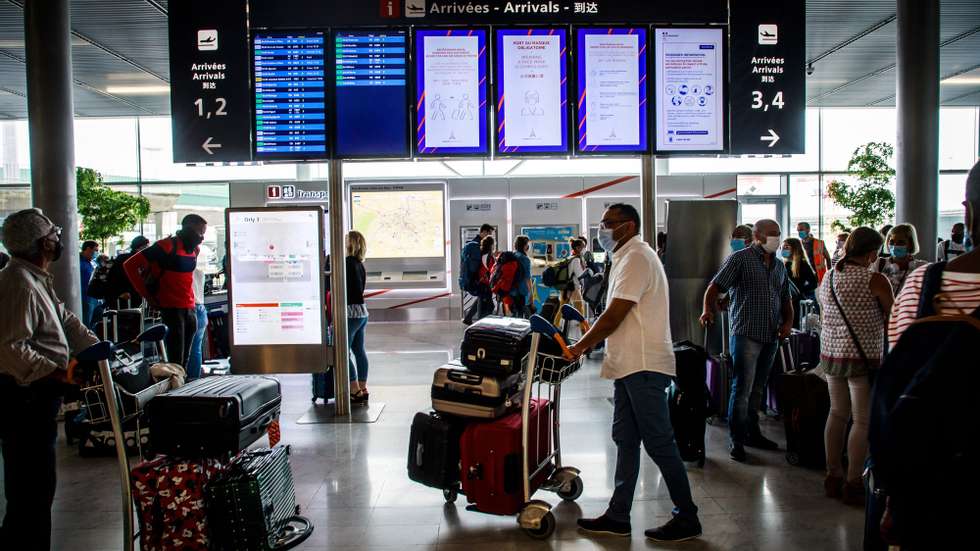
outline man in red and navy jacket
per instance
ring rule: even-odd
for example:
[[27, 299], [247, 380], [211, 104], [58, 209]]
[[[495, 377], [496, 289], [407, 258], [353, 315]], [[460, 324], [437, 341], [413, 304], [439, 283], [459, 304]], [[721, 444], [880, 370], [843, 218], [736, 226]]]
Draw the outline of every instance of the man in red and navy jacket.
[[[183, 218], [180, 229], [175, 236], [165, 238], [131, 256], [124, 264], [125, 273], [138, 293], [146, 298], [150, 305], [159, 309], [163, 323], [168, 327], [166, 345], [169, 361], [184, 366], [189, 355], [190, 348], [197, 326], [193, 285], [193, 274], [207, 226], [206, 220], [199, 215], [189, 214]], [[152, 281], [151, 289], [147, 285], [147, 281]]]

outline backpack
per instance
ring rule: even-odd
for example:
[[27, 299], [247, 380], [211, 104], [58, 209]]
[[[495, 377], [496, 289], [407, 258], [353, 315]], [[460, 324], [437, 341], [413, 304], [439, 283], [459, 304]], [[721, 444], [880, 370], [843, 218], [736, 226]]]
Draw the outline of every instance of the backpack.
[[473, 267], [481, 262], [480, 245], [474, 241], [469, 241], [462, 247], [460, 258], [460, 273], [458, 282], [460, 289], [465, 291], [471, 294], [475, 294], [477, 290], [475, 285], [478, 271], [474, 272]]
[[917, 321], [905, 331], [877, 374], [872, 398], [869, 443], [875, 483], [887, 496], [896, 537], [904, 549], [953, 548], [936, 543], [936, 537], [962, 537], [957, 529], [972, 522], [975, 495], [964, 489], [977, 487], [978, 477], [975, 467], [979, 459], [976, 444], [980, 436], [975, 420], [975, 393], [980, 383], [975, 345], [980, 339], [980, 308], [970, 316], [958, 315], [937, 316], [933, 302], [941, 287], [945, 263], [937, 263], [926, 269]]
[[108, 259], [96, 268], [88, 285], [86, 292], [89, 297], [99, 299], [104, 299], [108, 298], [109, 291], [111, 287], [110, 280], [110, 273], [116, 261], [115, 259]]
[[565, 259], [554, 265], [547, 268], [542, 275], [542, 284], [548, 287], [562, 290], [568, 287], [571, 282], [570, 269], [570, 265], [573, 258], [571, 257]]
[[517, 256], [512, 252], [503, 252], [498, 257], [493, 267], [489, 282], [492, 292], [499, 296], [509, 295], [514, 291], [520, 269], [520, 264]]
[[481, 257], [479, 273], [477, 280], [480, 287], [487, 288], [491, 287], [490, 281], [495, 263], [494, 255], [490, 255], [486, 264], [484, 264]]

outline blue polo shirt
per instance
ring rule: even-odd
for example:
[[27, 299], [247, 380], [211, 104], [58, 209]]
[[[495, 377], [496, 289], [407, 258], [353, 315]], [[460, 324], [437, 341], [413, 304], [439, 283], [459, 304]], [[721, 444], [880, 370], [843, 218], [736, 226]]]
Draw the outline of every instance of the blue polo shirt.
[[762, 343], [770, 343], [776, 341], [782, 320], [782, 304], [790, 299], [789, 282], [785, 265], [781, 260], [773, 258], [768, 268], [764, 262], [765, 252], [759, 245], [753, 246], [734, 253], [728, 257], [712, 282], [730, 295], [730, 313], [732, 325], [732, 335], [747, 337]]
[[80, 254], [80, 287], [82, 298], [88, 298], [87, 290], [93, 274], [94, 272], [94, 265], [92, 261], [87, 260], [82, 256]]

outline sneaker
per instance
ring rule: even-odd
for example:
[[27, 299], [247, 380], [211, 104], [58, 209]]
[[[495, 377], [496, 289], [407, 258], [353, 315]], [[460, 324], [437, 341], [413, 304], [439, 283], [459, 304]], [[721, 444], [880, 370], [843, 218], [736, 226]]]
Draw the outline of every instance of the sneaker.
[[747, 461], [747, 456], [743, 445], [733, 443], [730, 447], [730, 458], [734, 461], [741, 463]]
[[577, 524], [580, 529], [590, 533], [626, 537], [631, 536], [631, 524], [627, 522], [622, 522], [614, 520], [604, 514], [596, 519], [578, 519]]
[[772, 451], [775, 451], [779, 449], [779, 445], [775, 442], [767, 438], [760, 434], [758, 434], [749, 438], [745, 445], [755, 448]]
[[690, 521], [676, 516], [661, 527], [644, 531], [646, 537], [656, 542], [681, 542], [697, 538], [702, 535], [702, 528], [698, 520]]
[[844, 481], [842, 477], [828, 474], [825, 478], [824, 483], [825, 495], [829, 498], [838, 499], [842, 499], [842, 488]]

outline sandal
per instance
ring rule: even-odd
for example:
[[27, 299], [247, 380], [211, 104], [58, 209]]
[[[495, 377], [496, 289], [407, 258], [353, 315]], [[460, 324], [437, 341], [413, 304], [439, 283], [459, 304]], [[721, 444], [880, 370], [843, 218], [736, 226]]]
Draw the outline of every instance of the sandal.
[[350, 400], [352, 404], [365, 405], [369, 402], [369, 392], [361, 390], [356, 393], [352, 395]]

